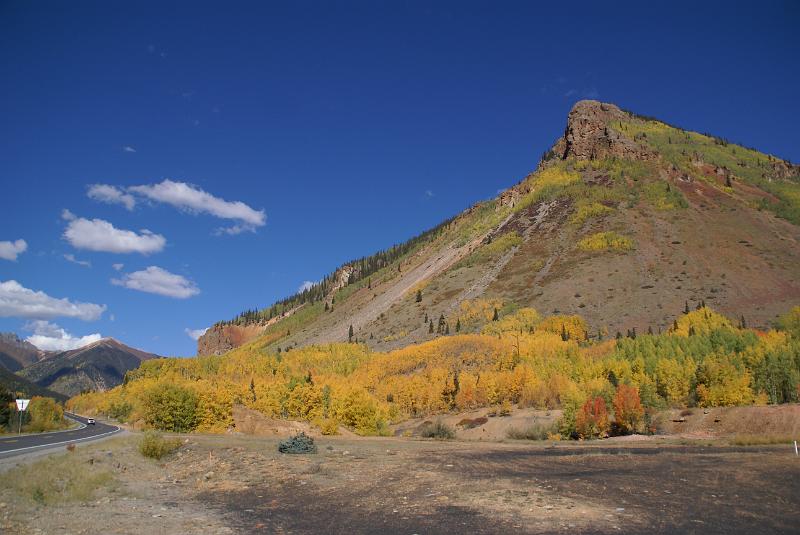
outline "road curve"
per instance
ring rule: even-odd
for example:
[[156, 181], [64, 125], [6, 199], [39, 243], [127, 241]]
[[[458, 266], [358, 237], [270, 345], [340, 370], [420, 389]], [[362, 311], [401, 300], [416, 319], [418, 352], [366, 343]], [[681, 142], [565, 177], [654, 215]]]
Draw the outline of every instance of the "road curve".
[[86, 425], [87, 419], [70, 413], [65, 413], [65, 416], [81, 424], [80, 428], [61, 431], [24, 435], [8, 435], [0, 437], [0, 460], [15, 456], [53, 447], [64, 446], [70, 443], [82, 443], [121, 432], [119, 427], [98, 422], [93, 425]]

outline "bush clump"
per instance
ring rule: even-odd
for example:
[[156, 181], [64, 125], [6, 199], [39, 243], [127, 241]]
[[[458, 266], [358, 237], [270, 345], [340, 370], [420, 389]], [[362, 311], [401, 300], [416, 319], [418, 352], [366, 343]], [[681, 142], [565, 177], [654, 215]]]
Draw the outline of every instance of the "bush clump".
[[138, 447], [139, 451], [143, 456], [159, 460], [163, 457], [175, 451], [180, 447], [181, 443], [180, 439], [166, 439], [161, 435], [154, 431], [148, 431], [144, 433]]
[[421, 431], [421, 436], [425, 438], [434, 438], [443, 440], [447, 440], [455, 438], [455, 431], [449, 426], [441, 421], [437, 421], [436, 423], [431, 423], [424, 426]]
[[280, 442], [278, 446], [278, 450], [280, 453], [291, 454], [310, 454], [317, 453], [317, 447], [314, 443], [314, 439], [303, 432], [302, 432], [285, 440]]
[[554, 436], [558, 434], [558, 430], [556, 426], [552, 425], [536, 424], [536, 423], [524, 428], [519, 428], [513, 427], [507, 430], [507, 437], [516, 440], [532, 440], [536, 441], [551, 440]]

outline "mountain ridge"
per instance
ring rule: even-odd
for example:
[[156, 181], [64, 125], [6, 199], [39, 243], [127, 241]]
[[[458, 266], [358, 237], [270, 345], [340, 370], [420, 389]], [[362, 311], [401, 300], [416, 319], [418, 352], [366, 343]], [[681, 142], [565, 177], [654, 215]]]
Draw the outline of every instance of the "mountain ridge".
[[88, 390], [100, 391], [107, 390], [122, 383], [126, 372], [138, 368], [142, 362], [162, 357], [127, 346], [113, 338], [105, 338], [77, 349], [55, 353], [43, 360], [21, 370], [19, 374], [22, 378], [69, 397]]
[[[374, 347], [389, 349], [439, 336], [458, 325], [475, 330], [498, 310], [528, 305], [549, 312], [568, 312], [587, 316], [595, 332], [668, 327], [669, 315], [692, 302], [692, 307], [708, 300], [730, 315], [747, 315], [754, 324], [766, 325], [800, 298], [798, 255], [800, 212], [800, 166], [714, 137], [685, 130], [596, 101], [579, 101], [570, 112], [564, 133], [543, 156], [535, 171], [491, 200], [479, 203], [428, 232], [413, 246], [375, 267], [366, 279], [353, 262], [340, 267], [326, 279], [346, 282], [313, 288], [313, 297], [296, 306], [265, 317], [257, 313], [229, 322], [216, 323], [198, 342], [198, 354], [222, 353], [253, 340], [271, 350], [350, 339], [348, 326], [353, 325], [354, 338]], [[477, 321], [468, 308], [482, 309]]]

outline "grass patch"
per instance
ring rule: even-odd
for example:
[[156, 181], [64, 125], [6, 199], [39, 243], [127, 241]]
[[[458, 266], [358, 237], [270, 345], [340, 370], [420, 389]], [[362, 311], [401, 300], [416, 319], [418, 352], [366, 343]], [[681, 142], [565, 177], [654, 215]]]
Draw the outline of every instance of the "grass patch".
[[55, 455], [33, 463], [14, 468], [3, 476], [3, 483], [6, 488], [42, 505], [51, 505], [68, 502], [82, 502], [91, 500], [97, 490], [114, 485], [114, 477], [110, 471], [99, 469], [96, 465], [77, 460], [74, 453]]
[[664, 181], [656, 181], [648, 183], [643, 186], [644, 195], [648, 202], [657, 210], [666, 211], [680, 209], [689, 207], [683, 195], [677, 188], [670, 186], [670, 184]]
[[163, 457], [177, 450], [181, 445], [180, 439], [174, 438], [170, 439], [166, 439], [160, 434], [154, 431], [145, 432], [138, 445], [138, 450], [143, 456], [159, 460]]
[[421, 431], [421, 436], [424, 438], [434, 438], [442, 440], [447, 440], [455, 438], [455, 430], [440, 420], [436, 422], [425, 425]]
[[631, 239], [614, 232], [609, 231], [594, 234], [585, 238], [578, 242], [578, 247], [585, 251], [600, 251], [607, 250], [626, 251], [634, 249], [634, 243]]
[[731, 441], [731, 445], [746, 446], [765, 445], [788, 444], [786, 445], [793, 444], [794, 440], [800, 440], [800, 437], [789, 435], [762, 435], [742, 434], [740, 435], [736, 435]]
[[523, 242], [521, 237], [515, 230], [504, 234], [494, 239], [489, 243], [485, 244], [478, 248], [468, 256], [459, 262], [453, 269], [457, 269], [467, 267], [497, 259], [506, 252], [514, 247], [518, 246]]
[[576, 211], [571, 218], [571, 222], [577, 225], [581, 225], [587, 220], [613, 212], [613, 209], [597, 202], [591, 202], [591, 203], [579, 205]]
[[529, 440], [538, 441], [549, 440], [559, 432], [556, 426], [552, 424], [548, 425], [535, 423], [527, 427], [523, 428], [512, 427], [507, 430], [506, 436], [511, 439], [518, 440]]

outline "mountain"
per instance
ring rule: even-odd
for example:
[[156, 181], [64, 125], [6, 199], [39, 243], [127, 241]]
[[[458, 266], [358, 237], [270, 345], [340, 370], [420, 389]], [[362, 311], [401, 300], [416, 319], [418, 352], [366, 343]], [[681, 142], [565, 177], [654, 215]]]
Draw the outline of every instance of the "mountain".
[[20, 376], [39, 385], [68, 396], [72, 396], [84, 391], [103, 391], [121, 384], [127, 371], [137, 368], [143, 361], [159, 357], [127, 346], [111, 338], [105, 338], [78, 349], [57, 353], [20, 371]]
[[39, 349], [30, 343], [21, 339], [15, 333], [0, 333], [0, 366], [10, 371], [14, 372], [37, 362], [46, 357], [47, 353]]
[[234, 319], [215, 323], [198, 342], [198, 354], [221, 354], [248, 342], [270, 350], [352, 339], [383, 351], [457, 332], [475, 332], [492, 319], [520, 307], [532, 307], [546, 314], [579, 314], [589, 322], [592, 334], [668, 329], [677, 313], [705, 304], [750, 326], [767, 327], [800, 299], [800, 166], [711, 135], [692, 132], [597, 101], [579, 101], [569, 113], [564, 134], [543, 154], [535, 171], [494, 199], [481, 202], [435, 228], [390, 249], [348, 263], [312, 287], [262, 310], [245, 311]]
[[40, 386], [4, 368], [0, 367], [0, 386], [14, 393], [18, 393], [19, 397], [28, 398], [35, 396], [50, 397], [60, 401], [64, 401], [68, 398], [63, 394], [59, 393]]

